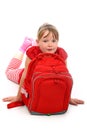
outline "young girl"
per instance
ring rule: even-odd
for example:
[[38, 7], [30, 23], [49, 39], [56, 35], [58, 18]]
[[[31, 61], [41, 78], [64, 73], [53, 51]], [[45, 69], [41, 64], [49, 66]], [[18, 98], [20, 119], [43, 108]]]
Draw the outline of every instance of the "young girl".
[[[19, 51], [14, 57], [9, 64], [6, 71], [6, 75], [8, 79], [14, 82], [19, 84], [19, 88], [18, 92], [16, 96], [12, 96], [4, 98], [3, 100], [4, 102], [8, 102], [9, 100], [9, 102], [22, 101], [21, 94], [21, 88], [23, 84], [25, 78], [29, 63], [30, 63], [32, 59], [36, 57], [38, 54], [43, 53], [55, 53], [59, 55], [65, 60], [67, 66], [67, 56], [68, 56], [66, 52], [63, 48], [58, 47], [59, 35], [58, 31], [57, 31], [56, 27], [50, 24], [43, 24], [43, 26], [42, 24], [38, 30], [37, 37], [37, 38], [36, 42], [31, 39], [30, 39], [26, 37], [22, 45], [19, 50]], [[83, 104], [84, 102], [85, 101], [73, 98], [70, 98], [70, 104], [74, 105]], [[25, 68], [21, 69], [19, 68], [22, 62], [23, 57], [25, 52], [26, 52], [26, 55]], [[33, 47], [30, 47], [31, 46]]]

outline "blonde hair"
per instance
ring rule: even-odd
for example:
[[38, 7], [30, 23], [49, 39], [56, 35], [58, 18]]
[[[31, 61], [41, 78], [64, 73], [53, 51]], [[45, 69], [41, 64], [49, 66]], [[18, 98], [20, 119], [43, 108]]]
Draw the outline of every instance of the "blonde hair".
[[41, 25], [38, 30], [37, 35], [38, 40], [40, 40], [44, 34], [46, 30], [47, 31], [48, 29], [48, 33], [47, 36], [51, 33], [52, 33], [54, 38], [57, 40], [59, 40], [59, 35], [58, 31], [55, 26], [47, 23], [46, 23], [42, 25]]

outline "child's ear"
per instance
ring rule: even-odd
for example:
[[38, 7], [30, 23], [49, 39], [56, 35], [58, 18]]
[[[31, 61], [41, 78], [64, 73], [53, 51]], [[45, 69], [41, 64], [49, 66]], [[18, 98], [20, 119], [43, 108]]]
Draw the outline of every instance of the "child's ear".
[[37, 46], [39, 44], [39, 40], [36, 39]]

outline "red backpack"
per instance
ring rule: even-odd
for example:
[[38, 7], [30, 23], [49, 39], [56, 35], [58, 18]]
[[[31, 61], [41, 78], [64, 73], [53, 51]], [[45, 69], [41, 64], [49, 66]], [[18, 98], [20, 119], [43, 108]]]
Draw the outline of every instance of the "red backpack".
[[[25, 104], [30, 112], [30, 113], [35, 114], [58, 114], [66, 112], [68, 109], [71, 92], [72, 87], [73, 83], [72, 77], [68, 70], [64, 61], [59, 55], [55, 54], [43, 53], [44, 54], [40, 54], [35, 58], [33, 59], [29, 65], [26, 77], [24, 81], [24, 84], [22, 88], [21, 89], [21, 93], [23, 102], [21, 105], [23, 105]], [[18, 103], [20, 105], [20, 104], [18, 101], [16, 104], [18, 107]]]

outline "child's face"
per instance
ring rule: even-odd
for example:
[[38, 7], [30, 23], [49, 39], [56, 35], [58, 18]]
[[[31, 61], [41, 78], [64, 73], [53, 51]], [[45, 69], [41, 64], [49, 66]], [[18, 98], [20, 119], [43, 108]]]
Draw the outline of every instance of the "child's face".
[[[50, 34], [47, 30], [39, 41], [38, 39], [37, 42], [37, 43], [43, 53], [55, 53], [57, 49], [58, 45], [58, 40], [56, 40], [53, 36], [52, 32], [50, 32]], [[49, 33], [49, 34], [47, 37], [48, 32]]]

